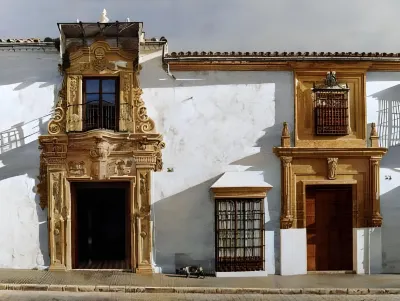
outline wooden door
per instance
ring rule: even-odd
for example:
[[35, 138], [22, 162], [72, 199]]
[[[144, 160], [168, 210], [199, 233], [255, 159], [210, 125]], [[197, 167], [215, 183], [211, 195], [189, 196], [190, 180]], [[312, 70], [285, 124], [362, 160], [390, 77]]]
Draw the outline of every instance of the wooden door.
[[346, 270], [352, 270], [352, 195], [351, 186], [337, 186], [327, 187], [319, 186], [307, 188], [306, 197], [306, 216], [307, 238], [307, 267], [309, 271], [323, 271]]

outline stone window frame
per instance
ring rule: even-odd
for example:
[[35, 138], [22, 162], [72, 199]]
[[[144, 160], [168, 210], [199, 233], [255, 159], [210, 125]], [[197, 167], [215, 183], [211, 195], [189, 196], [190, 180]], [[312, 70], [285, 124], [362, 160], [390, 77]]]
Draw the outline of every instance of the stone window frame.
[[[264, 225], [265, 221], [265, 213], [264, 202], [268, 192], [272, 187], [212, 187], [211, 189], [213, 193], [215, 206], [215, 210], [214, 214], [215, 218], [215, 224], [214, 228], [215, 232], [215, 268], [216, 272], [245, 272], [266, 271], [266, 264], [265, 251], [266, 247], [265, 242], [265, 229]], [[219, 256], [218, 241], [218, 236], [217, 232], [218, 226], [218, 203], [222, 201], [226, 201], [229, 200], [240, 200], [250, 202], [261, 202], [261, 214], [260, 221], [261, 221], [259, 230], [261, 234], [261, 252], [262, 270], [241, 269], [226, 271], [219, 271], [218, 268], [219, 263], [218, 260]]]

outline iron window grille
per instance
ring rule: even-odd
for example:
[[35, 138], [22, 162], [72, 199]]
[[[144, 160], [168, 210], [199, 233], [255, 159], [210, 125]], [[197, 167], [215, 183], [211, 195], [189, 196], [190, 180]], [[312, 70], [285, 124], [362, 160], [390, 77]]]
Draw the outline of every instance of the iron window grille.
[[323, 85], [313, 87], [314, 114], [315, 132], [316, 135], [331, 135], [340, 136], [349, 134], [350, 129], [349, 124], [349, 89], [347, 85], [341, 85], [336, 81], [336, 72], [328, 72], [325, 81]]
[[216, 272], [262, 271], [264, 270], [264, 216], [263, 199], [247, 199], [215, 199], [216, 225]]

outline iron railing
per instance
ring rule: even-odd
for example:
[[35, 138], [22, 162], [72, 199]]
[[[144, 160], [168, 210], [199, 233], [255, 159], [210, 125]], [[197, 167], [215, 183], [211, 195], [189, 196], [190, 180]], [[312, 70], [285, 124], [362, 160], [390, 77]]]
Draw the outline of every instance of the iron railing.
[[263, 199], [220, 199], [216, 201], [216, 206], [215, 210], [216, 214], [216, 272], [222, 272], [253, 271], [260, 271], [264, 270], [264, 223]]
[[[115, 131], [119, 131], [119, 121], [124, 120], [127, 122], [133, 122], [133, 105], [126, 103], [121, 103], [118, 105], [103, 100], [101, 104], [97, 102], [88, 102], [84, 104], [75, 105], [69, 106], [68, 110], [71, 110], [78, 116], [79, 120], [73, 120], [73, 122], [79, 121], [82, 122], [82, 131], [87, 131], [95, 129], [106, 129]], [[80, 114], [76, 114], [77, 112], [83, 112]], [[82, 110], [77, 110], [80, 108]]]

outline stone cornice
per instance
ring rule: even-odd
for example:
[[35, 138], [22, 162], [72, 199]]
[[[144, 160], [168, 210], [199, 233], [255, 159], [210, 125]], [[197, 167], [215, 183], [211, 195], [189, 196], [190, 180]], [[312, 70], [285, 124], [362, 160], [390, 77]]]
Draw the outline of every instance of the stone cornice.
[[387, 152], [387, 148], [331, 148], [320, 148], [322, 149], [314, 148], [307, 148], [285, 147], [274, 147], [273, 151], [276, 155], [280, 157], [284, 156], [298, 158], [306, 158], [329, 157], [382, 157]]
[[213, 187], [211, 189], [214, 194], [214, 198], [216, 199], [221, 198], [265, 198], [267, 194], [267, 192], [273, 187]]

